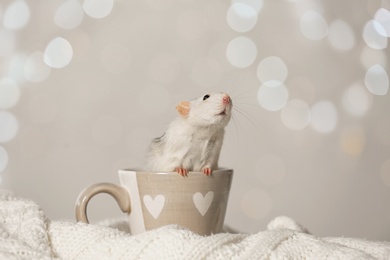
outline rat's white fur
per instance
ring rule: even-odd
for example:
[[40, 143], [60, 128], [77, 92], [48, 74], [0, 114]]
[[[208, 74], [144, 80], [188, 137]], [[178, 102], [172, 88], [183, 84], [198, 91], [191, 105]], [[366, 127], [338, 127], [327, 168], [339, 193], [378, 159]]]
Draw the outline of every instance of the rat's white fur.
[[231, 115], [232, 103], [230, 97], [228, 103], [224, 103], [223, 98], [228, 94], [220, 93], [210, 93], [207, 99], [203, 100], [204, 96], [194, 100], [190, 101], [190, 110], [187, 116], [177, 118], [171, 122], [163, 136], [154, 139], [150, 147], [147, 163], [147, 170], [154, 171], [173, 171], [180, 168], [189, 171], [202, 171], [207, 168], [212, 170], [218, 168], [218, 161], [224, 137], [224, 128], [229, 122]]

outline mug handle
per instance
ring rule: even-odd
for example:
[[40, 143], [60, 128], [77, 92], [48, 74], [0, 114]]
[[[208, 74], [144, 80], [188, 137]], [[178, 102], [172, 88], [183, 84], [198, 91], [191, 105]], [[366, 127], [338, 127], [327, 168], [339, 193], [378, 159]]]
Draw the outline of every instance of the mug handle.
[[98, 194], [102, 193], [106, 193], [112, 196], [116, 201], [121, 210], [125, 213], [130, 214], [131, 210], [130, 200], [128, 192], [124, 188], [114, 184], [108, 183], [97, 183], [99, 184], [94, 184], [84, 189], [79, 195], [76, 202], [76, 219], [78, 223], [80, 221], [85, 223], [89, 223], [87, 215], [87, 207], [89, 202], [92, 197]]

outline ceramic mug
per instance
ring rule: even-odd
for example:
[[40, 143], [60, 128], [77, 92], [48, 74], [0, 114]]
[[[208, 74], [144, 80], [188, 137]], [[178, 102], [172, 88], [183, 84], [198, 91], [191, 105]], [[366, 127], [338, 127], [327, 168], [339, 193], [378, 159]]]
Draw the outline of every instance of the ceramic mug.
[[219, 169], [213, 171], [211, 176], [207, 176], [200, 172], [189, 172], [188, 177], [183, 177], [175, 172], [155, 172], [124, 170], [119, 170], [119, 174], [120, 186], [109, 183], [100, 183], [89, 186], [80, 193], [76, 203], [76, 220], [88, 223], [87, 210], [88, 203], [93, 196], [100, 193], [107, 193], [114, 197], [122, 211], [128, 214], [129, 227], [132, 234], [136, 234], [166, 225], [175, 224], [185, 227], [201, 235], [208, 235], [217, 233], [222, 231], [233, 174], [233, 169]]

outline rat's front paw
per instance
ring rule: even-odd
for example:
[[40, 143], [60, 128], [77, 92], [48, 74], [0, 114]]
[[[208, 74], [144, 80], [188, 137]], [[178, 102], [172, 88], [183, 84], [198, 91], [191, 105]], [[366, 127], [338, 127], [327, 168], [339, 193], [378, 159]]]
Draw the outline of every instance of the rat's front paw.
[[211, 168], [207, 167], [206, 167], [202, 169], [203, 173], [208, 176], [210, 176], [212, 172]]
[[188, 175], [188, 170], [187, 170], [183, 168], [175, 168], [175, 170], [173, 171], [175, 171], [180, 174], [180, 175], [184, 177]]

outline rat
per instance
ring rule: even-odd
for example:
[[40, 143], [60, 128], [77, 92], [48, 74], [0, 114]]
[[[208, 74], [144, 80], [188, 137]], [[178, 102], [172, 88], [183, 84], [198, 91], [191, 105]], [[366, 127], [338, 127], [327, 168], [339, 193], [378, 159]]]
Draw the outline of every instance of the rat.
[[178, 173], [182, 176], [187, 176], [189, 171], [200, 171], [209, 177], [212, 173], [212, 171], [218, 168], [218, 162], [225, 132], [225, 127], [228, 123], [231, 117], [232, 101], [229, 95], [225, 93], [216, 93], [214, 92], [190, 101], [183, 101], [178, 104], [176, 108], [179, 116], [171, 122], [163, 135], [152, 140], [147, 157], [147, 169], [151, 171], [174, 171]]

